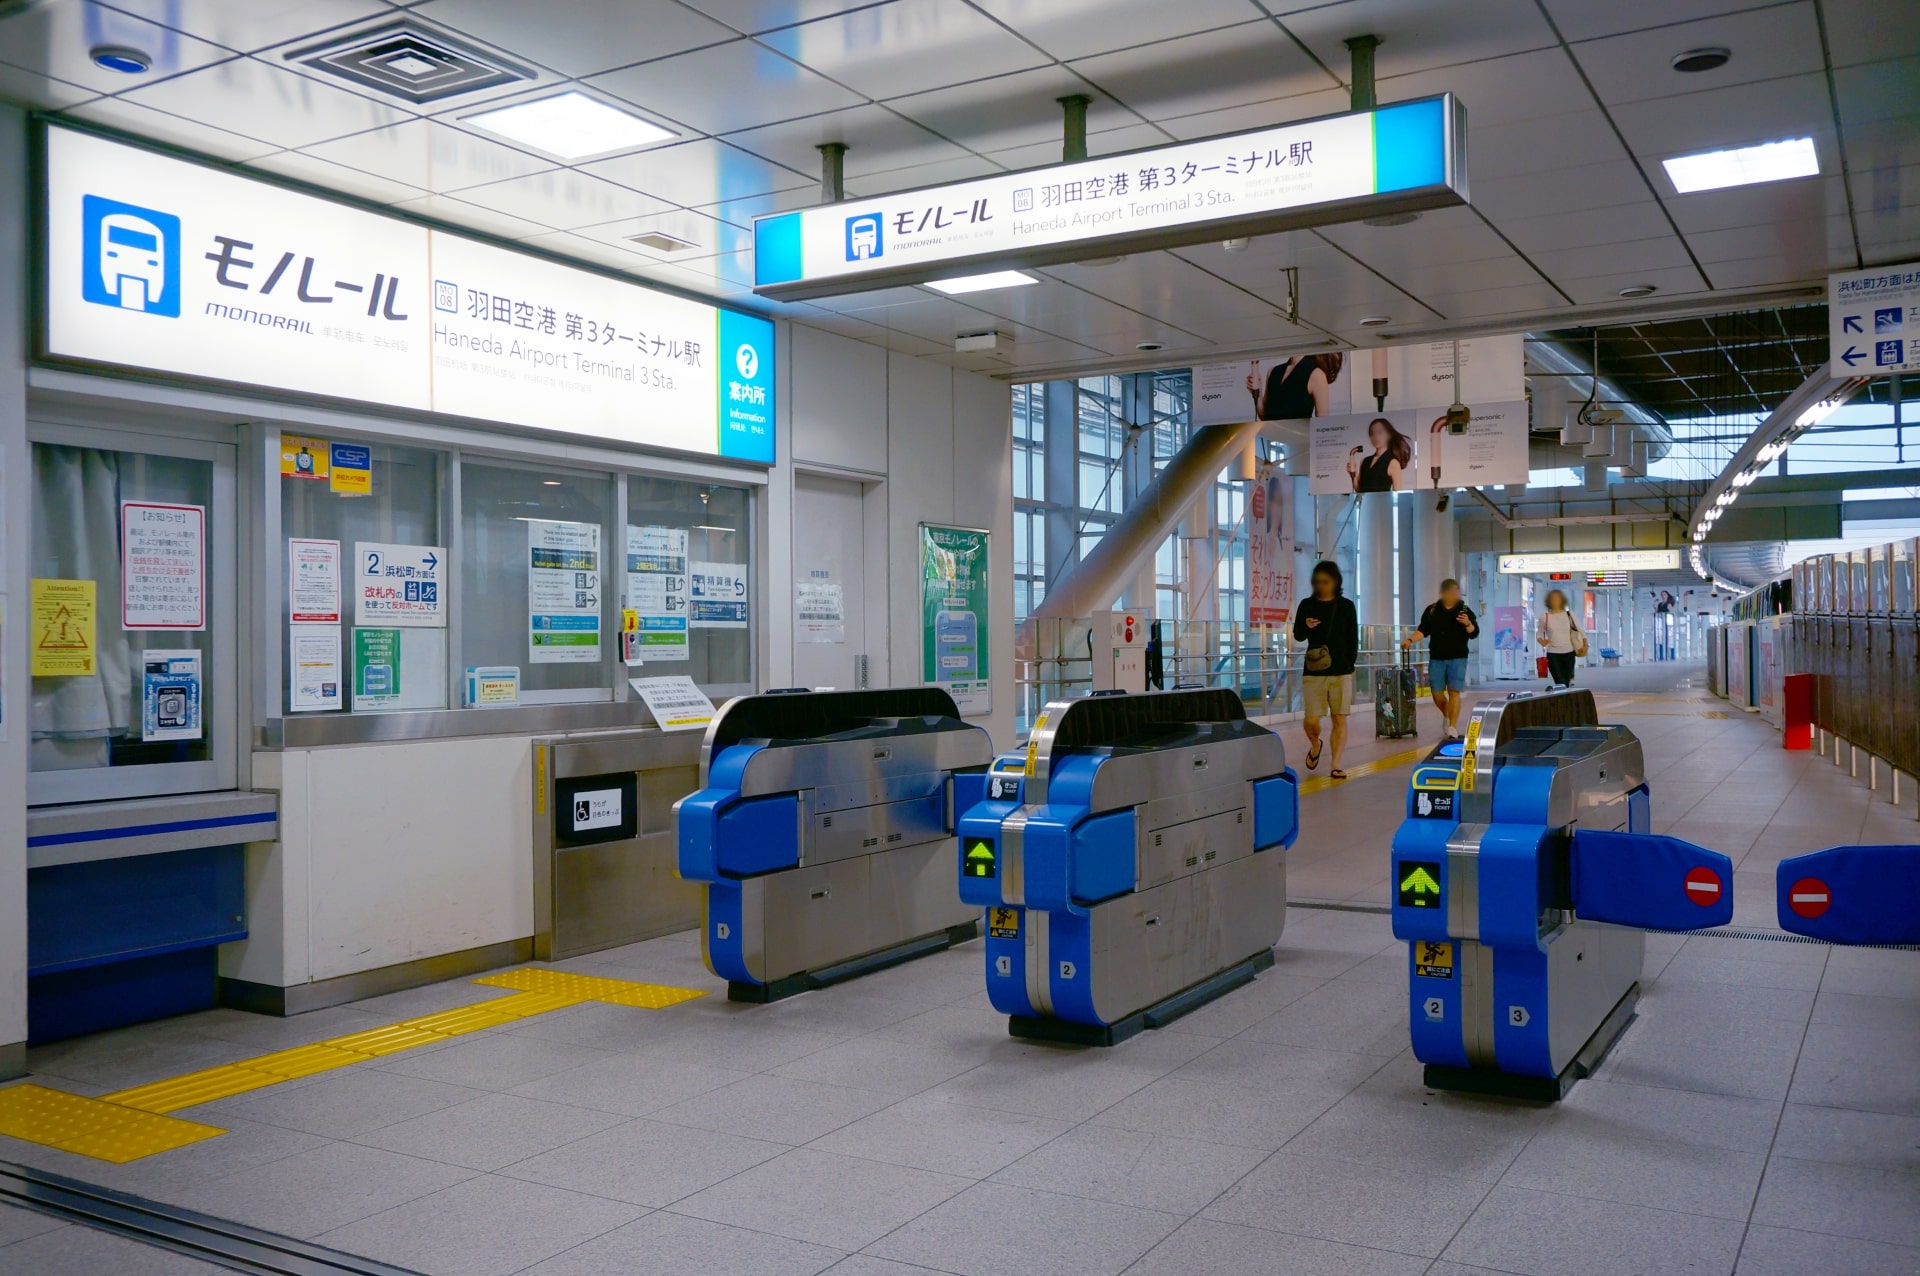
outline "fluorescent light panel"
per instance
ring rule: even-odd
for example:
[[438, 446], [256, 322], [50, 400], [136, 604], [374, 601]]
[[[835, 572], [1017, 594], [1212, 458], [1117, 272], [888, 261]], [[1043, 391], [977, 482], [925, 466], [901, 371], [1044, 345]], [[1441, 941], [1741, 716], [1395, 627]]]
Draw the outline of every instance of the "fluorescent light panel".
[[926, 286], [948, 295], [955, 295], [995, 289], [1035, 284], [1040, 281], [1036, 278], [1014, 269], [954, 278], [928, 281]]
[[1685, 194], [1816, 175], [1820, 172], [1816, 150], [1810, 136], [1746, 147], [1718, 150], [1668, 158], [1661, 161], [1677, 192]]
[[678, 134], [575, 90], [464, 117], [465, 124], [569, 161], [616, 151], [629, 150], [674, 137]]

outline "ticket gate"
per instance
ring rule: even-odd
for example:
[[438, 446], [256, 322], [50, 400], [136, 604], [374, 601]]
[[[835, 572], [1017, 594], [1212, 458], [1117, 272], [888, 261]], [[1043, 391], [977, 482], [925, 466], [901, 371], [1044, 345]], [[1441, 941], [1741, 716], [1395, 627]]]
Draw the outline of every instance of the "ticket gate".
[[1640, 742], [1623, 726], [1599, 724], [1591, 691], [1577, 688], [1517, 694], [1476, 707], [1463, 740], [1443, 743], [1416, 766], [1407, 795], [1407, 816], [1393, 840], [1393, 929], [1409, 946], [1410, 1031], [1428, 1086], [1552, 1101], [1590, 1073], [1634, 1016], [1646, 929], [1686, 932], [1724, 924], [1732, 918], [1732, 862], [1724, 855], [1649, 832], [1651, 809]]
[[984, 769], [993, 755], [986, 731], [963, 721], [951, 695], [936, 687], [813, 693], [803, 690], [739, 697], [727, 703], [709, 726], [700, 760], [700, 788], [675, 805], [680, 876], [704, 884], [703, 953], [710, 971], [728, 980], [730, 1000], [759, 1002], [775, 1000], [972, 939], [978, 935], [979, 909], [962, 903], [953, 886], [953, 773]]
[[1297, 784], [1278, 735], [1247, 720], [1240, 699], [1227, 689], [1137, 693], [1110, 692], [1050, 704], [1036, 720], [1026, 751], [997, 758], [988, 773], [955, 776], [960, 838], [959, 885], [964, 901], [987, 909], [986, 982], [994, 1008], [1009, 1015], [1012, 1036], [1110, 1046], [1147, 1028], [1160, 1026], [1246, 982], [1271, 963], [1285, 916], [1285, 850], [1298, 832]]
[[1776, 886], [1778, 920], [1782, 929], [1838, 944], [1920, 944], [1920, 845], [1845, 845], [1782, 860], [1777, 867]]

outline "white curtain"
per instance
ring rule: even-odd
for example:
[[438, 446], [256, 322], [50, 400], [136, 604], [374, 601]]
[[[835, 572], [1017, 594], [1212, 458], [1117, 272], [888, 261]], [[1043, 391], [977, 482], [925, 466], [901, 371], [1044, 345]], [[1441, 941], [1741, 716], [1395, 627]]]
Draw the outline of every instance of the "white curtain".
[[133, 650], [118, 624], [121, 589], [119, 539], [119, 468], [115, 454], [98, 450], [41, 444], [33, 447], [36, 515], [33, 543], [34, 578], [89, 579], [96, 583], [97, 672], [92, 676], [38, 677], [32, 680], [32, 767], [37, 770], [108, 766], [108, 737], [126, 733], [133, 725]]

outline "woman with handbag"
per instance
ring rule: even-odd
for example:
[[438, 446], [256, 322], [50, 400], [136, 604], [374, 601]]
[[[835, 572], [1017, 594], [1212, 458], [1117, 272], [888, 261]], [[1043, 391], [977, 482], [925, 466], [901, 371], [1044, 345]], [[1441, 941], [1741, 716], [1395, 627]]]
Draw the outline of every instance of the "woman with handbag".
[[1306, 766], [1316, 769], [1323, 751], [1321, 717], [1330, 718], [1331, 778], [1339, 781], [1348, 778], [1341, 765], [1354, 689], [1354, 671], [1359, 645], [1357, 614], [1352, 601], [1344, 596], [1342, 571], [1334, 561], [1320, 561], [1311, 571], [1312, 595], [1301, 600], [1294, 614], [1294, 639], [1306, 643], [1303, 684], [1305, 707], [1303, 726], [1309, 742]]
[[1574, 680], [1577, 660], [1587, 653], [1587, 640], [1571, 613], [1566, 595], [1559, 589], [1549, 590], [1545, 600], [1546, 610], [1540, 618], [1536, 636], [1546, 652], [1550, 684], [1555, 687], [1572, 687]]

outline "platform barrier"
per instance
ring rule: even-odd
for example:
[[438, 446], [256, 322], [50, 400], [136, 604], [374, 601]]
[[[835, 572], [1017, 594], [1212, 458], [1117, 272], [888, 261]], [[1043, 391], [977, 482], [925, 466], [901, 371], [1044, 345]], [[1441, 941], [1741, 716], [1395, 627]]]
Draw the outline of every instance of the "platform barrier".
[[953, 886], [954, 773], [983, 770], [993, 757], [989, 736], [966, 722], [946, 691], [928, 687], [840, 692], [776, 692], [732, 699], [711, 722], [701, 756], [700, 789], [675, 804], [680, 876], [706, 885], [702, 948], [710, 970], [729, 981], [730, 1000], [765, 1002], [822, 986], [976, 937], [979, 909], [962, 903]]
[[988, 773], [954, 777], [961, 808], [959, 890], [967, 902], [987, 909], [986, 982], [992, 1005], [1009, 1015], [1012, 1035], [1106, 1046], [1161, 1025], [1250, 980], [1272, 961], [1286, 911], [1284, 852], [1298, 830], [1298, 786], [1279, 736], [1247, 719], [1237, 694], [1218, 689], [1095, 696], [1051, 703], [1038, 718], [1026, 751], [997, 758]]
[[1842, 845], [1780, 861], [1776, 871], [1777, 918], [1782, 929], [1837, 944], [1920, 944], [1920, 845]]
[[1640, 742], [1626, 727], [1599, 724], [1590, 690], [1521, 693], [1477, 706], [1463, 740], [1442, 744], [1414, 769], [1407, 794], [1407, 817], [1393, 839], [1393, 928], [1409, 946], [1410, 1032], [1428, 1086], [1553, 1101], [1594, 1068], [1633, 1017], [1644, 954], [1644, 929], [1695, 930], [1726, 924], [1732, 918], [1732, 865], [1728, 857], [1674, 838], [1650, 834], [1651, 802]]

